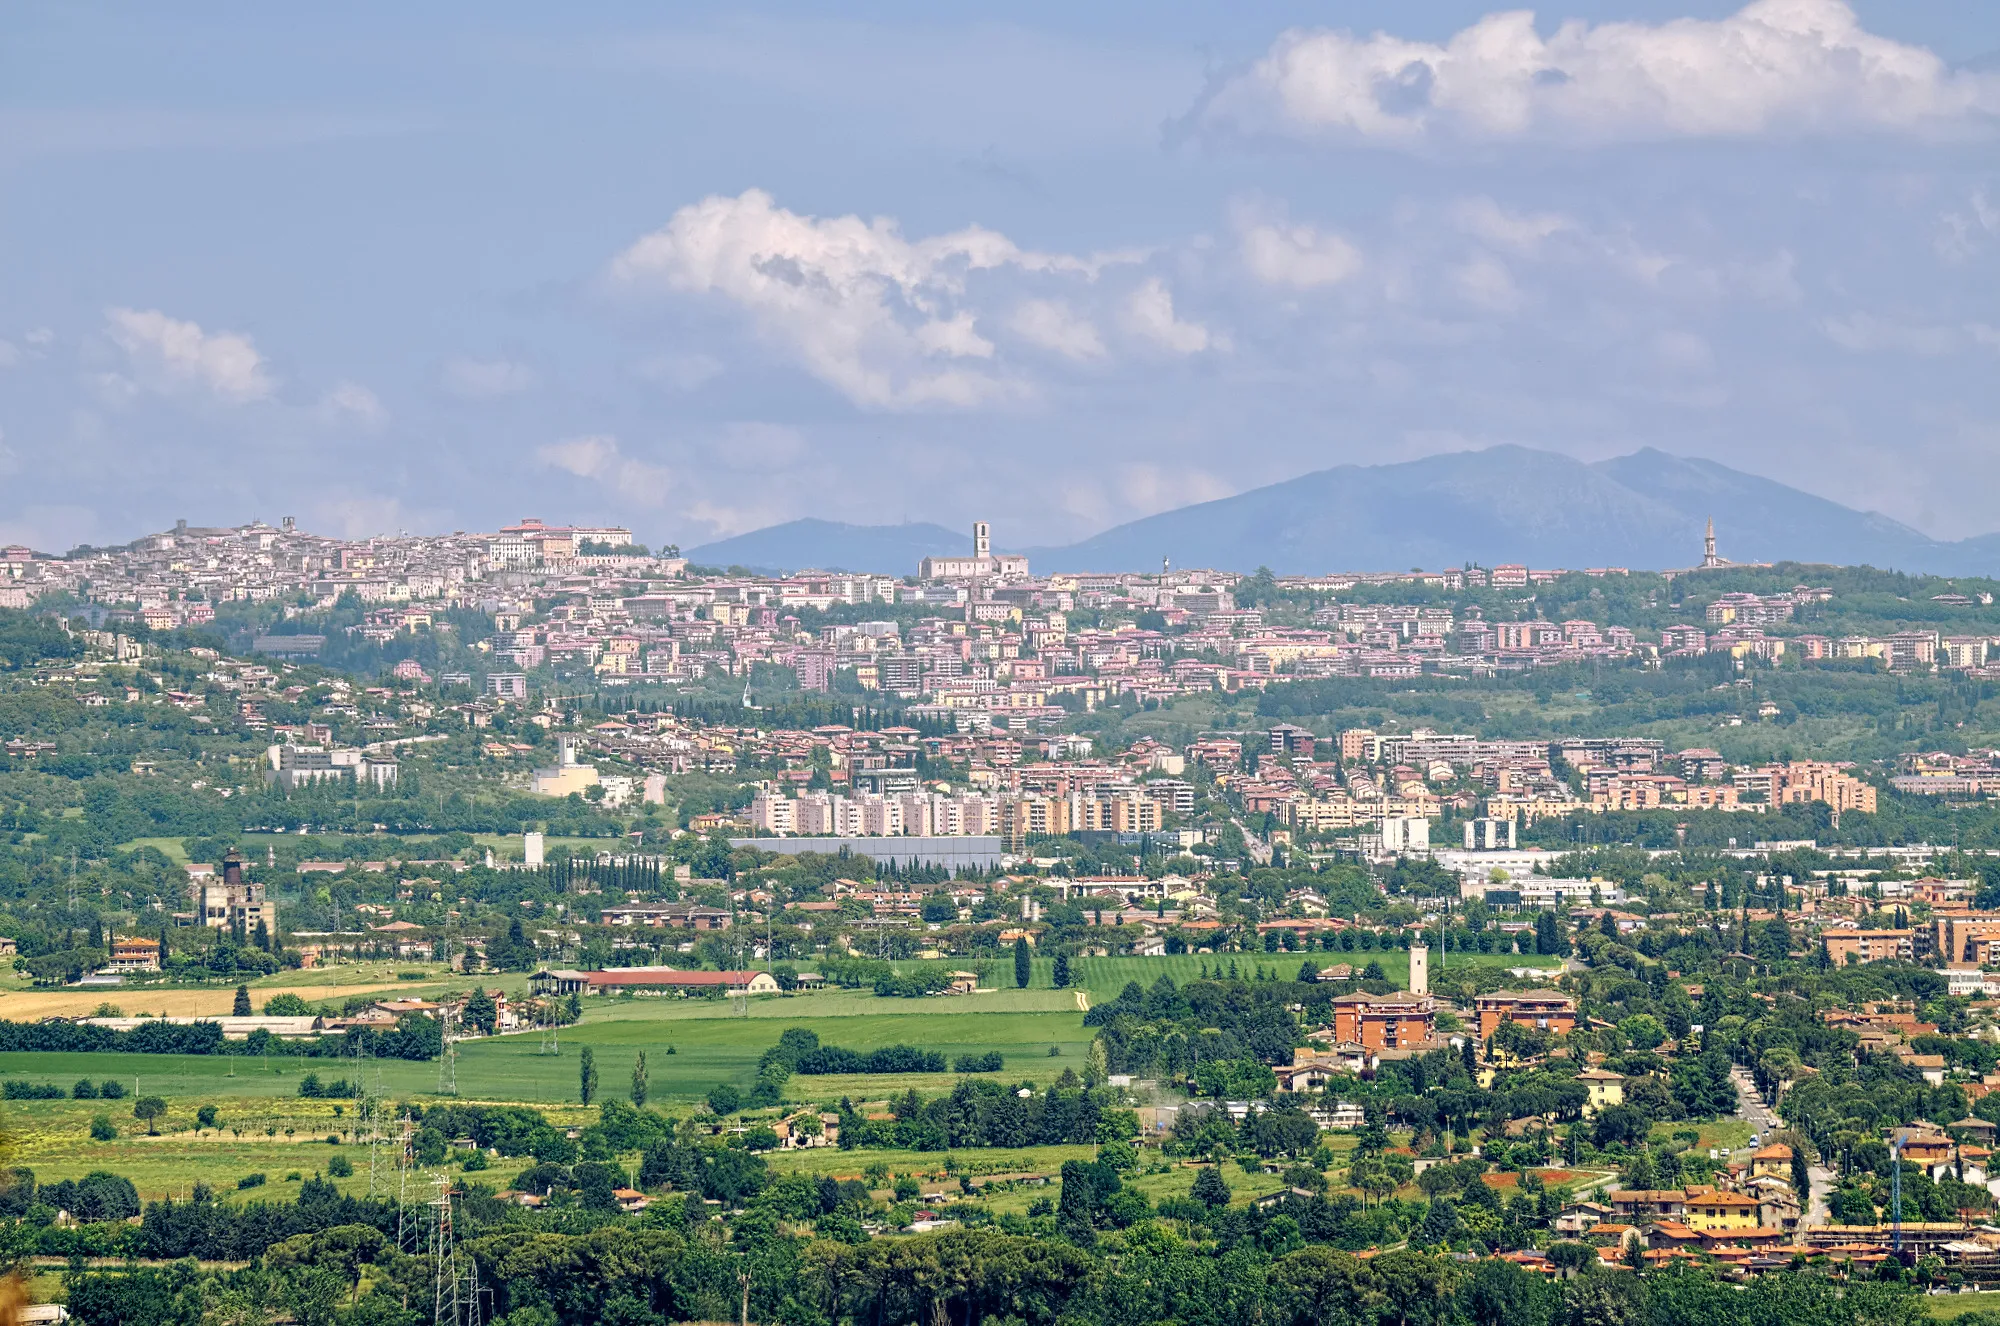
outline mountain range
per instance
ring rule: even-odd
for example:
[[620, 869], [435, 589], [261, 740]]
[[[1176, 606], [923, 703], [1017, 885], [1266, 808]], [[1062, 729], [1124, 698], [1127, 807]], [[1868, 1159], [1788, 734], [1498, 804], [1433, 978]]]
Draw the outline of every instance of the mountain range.
[[[1943, 542], [1877, 512], [1862, 511], [1704, 459], [1678, 457], [1650, 448], [1591, 464], [1547, 451], [1511, 445], [1375, 466], [1342, 465], [1119, 525], [1072, 545], [1018, 548], [997, 537], [996, 550], [1026, 552], [1036, 571], [1136, 571], [1157, 567], [1164, 556], [1177, 566], [1300, 574], [1522, 563], [1537, 567], [1670, 569], [1700, 562], [1705, 521], [1714, 518], [1721, 555], [1737, 561], [1798, 561], [1956, 575], [2000, 575], [2000, 533]], [[810, 519], [788, 522], [690, 550], [695, 562], [787, 571], [804, 567], [910, 574], [924, 555], [969, 552], [970, 534], [933, 524], [860, 526]]]

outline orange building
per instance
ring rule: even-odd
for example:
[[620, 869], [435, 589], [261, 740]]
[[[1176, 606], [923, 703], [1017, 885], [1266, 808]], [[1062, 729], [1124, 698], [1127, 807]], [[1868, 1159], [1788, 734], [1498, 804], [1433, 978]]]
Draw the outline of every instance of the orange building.
[[1823, 932], [1822, 939], [1829, 962], [1834, 966], [1890, 960], [1913, 960], [1915, 931], [1908, 929], [1883, 930], [1830, 930]]
[[1481, 1040], [1490, 1038], [1502, 1022], [1511, 1022], [1557, 1035], [1566, 1035], [1575, 1028], [1576, 1008], [1573, 999], [1557, 993], [1537, 991], [1498, 991], [1476, 997], [1475, 1006], [1480, 1022]]
[[1435, 1002], [1428, 996], [1397, 992], [1381, 995], [1358, 993], [1338, 997], [1332, 1001], [1335, 1037], [1338, 1042], [1357, 1044], [1373, 1050], [1405, 1048], [1432, 1040], [1435, 1032]]

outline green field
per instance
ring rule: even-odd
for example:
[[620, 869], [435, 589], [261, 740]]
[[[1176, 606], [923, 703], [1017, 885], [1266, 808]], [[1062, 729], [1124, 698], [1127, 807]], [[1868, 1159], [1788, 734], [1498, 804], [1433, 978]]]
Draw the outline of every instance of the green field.
[[[999, 1051], [1006, 1057], [1005, 1080], [1051, 1081], [1066, 1068], [1081, 1069], [1089, 1040], [1073, 992], [1001, 991], [962, 998], [883, 999], [862, 991], [835, 991], [745, 1001], [637, 998], [587, 1000], [584, 1022], [561, 1031], [560, 1054], [544, 1054], [541, 1034], [533, 1032], [464, 1042], [458, 1049], [457, 1094], [470, 1099], [548, 1104], [577, 1099], [579, 1047], [592, 1046], [603, 1093], [623, 1094], [638, 1052], [647, 1053], [651, 1094], [656, 1100], [689, 1102], [725, 1081], [744, 1088], [754, 1082], [758, 1058], [790, 1026], [815, 1030], [824, 1043], [865, 1050], [899, 1043], [937, 1050], [948, 1056]], [[295, 1093], [300, 1076], [311, 1070], [326, 1079], [360, 1074], [368, 1088], [392, 1095], [428, 1095], [438, 1091], [439, 1064], [386, 1060], [367, 1062], [271, 1058], [49, 1053], [0, 1053], [0, 1077], [68, 1086], [80, 1077], [115, 1077], [162, 1096], [281, 1096]], [[787, 1095], [799, 1100], [837, 1100], [843, 1095], [948, 1089], [957, 1077], [949, 1073], [791, 1079]]]
[[1951, 1320], [1976, 1311], [1985, 1312], [2000, 1312], [2000, 1291], [1983, 1291], [1959, 1294], [1927, 1296], [1922, 1300], [1927, 1314], [1934, 1318]]

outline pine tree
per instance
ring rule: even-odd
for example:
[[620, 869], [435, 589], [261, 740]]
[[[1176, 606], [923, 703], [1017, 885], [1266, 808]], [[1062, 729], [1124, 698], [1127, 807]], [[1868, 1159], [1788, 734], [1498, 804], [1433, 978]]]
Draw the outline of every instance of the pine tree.
[[1058, 952], [1054, 959], [1052, 980], [1055, 988], [1061, 989], [1069, 986], [1071, 978], [1069, 958], [1066, 952]]
[[631, 1101], [634, 1106], [642, 1108], [646, 1105], [649, 1092], [647, 1062], [645, 1052], [642, 1050], [637, 1053], [632, 1071], [631, 1086]]
[[232, 1008], [232, 1017], [248, 1017], [253, 1015], [251, 999], [247, 986], [239, 985], [235, 992]]

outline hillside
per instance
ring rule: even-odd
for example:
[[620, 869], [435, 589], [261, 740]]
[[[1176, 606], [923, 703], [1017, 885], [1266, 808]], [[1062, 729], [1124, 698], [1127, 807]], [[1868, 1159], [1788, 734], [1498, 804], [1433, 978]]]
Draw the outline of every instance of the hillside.
[[[1771, 479], [1651, 449], [1595, 463], [1525, 447], [1503, 446], [1380, 466], [1343, 465], [1123, 524], [1068, 546], [1024, 549], [1037, 571], [1123, 571], [1172, 564], [1248, 571], [1265, 565], [1280, 573], [1440, 568], [1465, 564], [1525, 563], [1540, 567], [1669, 569], [1699, 562], [1705, 520], [1715, 518], [1720, 554], [1738, 561], [1803, 561], [1954, 575], [2000, 574], [2000, 534], [1941, 542], [1879, 513], [1854, 510]], [[697, 562], [785, 568], [816, 566], [910, 574], [925, 554], [964, 549], [967, 537], [935, 525], [857, 526], [803, 519], [693, 550]]]

